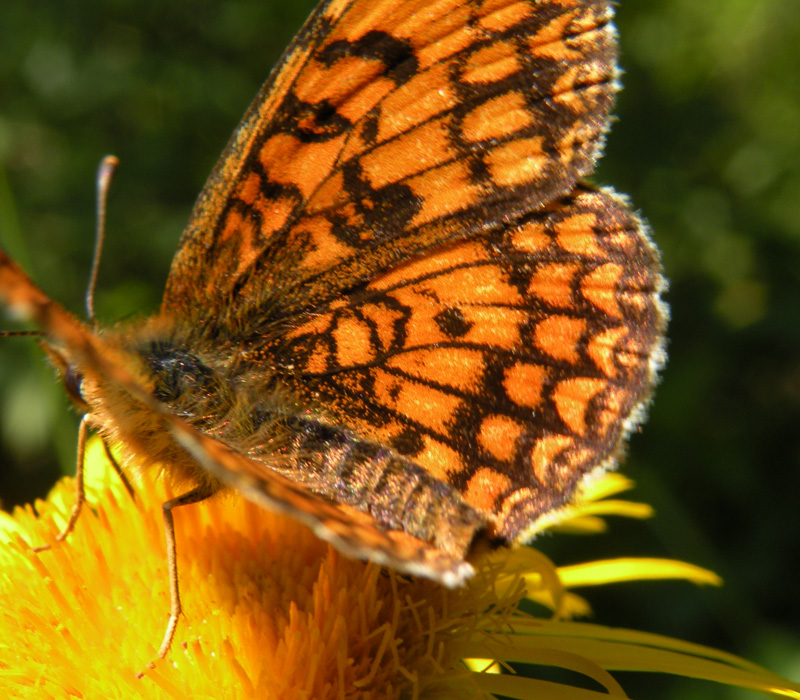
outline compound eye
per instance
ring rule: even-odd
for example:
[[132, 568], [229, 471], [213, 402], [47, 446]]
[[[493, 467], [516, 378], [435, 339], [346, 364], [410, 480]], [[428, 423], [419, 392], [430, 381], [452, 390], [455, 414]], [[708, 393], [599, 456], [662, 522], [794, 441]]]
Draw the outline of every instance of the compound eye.
[[84, 410], [88, 409], [88, 405], [81, 393], [81, 387], [83, 379], [83, 375], [78, 371], [74, 365], [68, 365], [63, 379], [66, 392], [76, 406]]

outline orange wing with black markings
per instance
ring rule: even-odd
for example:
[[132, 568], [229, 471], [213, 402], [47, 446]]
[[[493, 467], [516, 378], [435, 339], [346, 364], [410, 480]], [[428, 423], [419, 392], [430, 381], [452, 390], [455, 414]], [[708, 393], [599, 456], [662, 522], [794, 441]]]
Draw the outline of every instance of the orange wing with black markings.
[[616, 88], [616, 45], [609, 4], [595, 0], [405, 0], [333, 1], [319, 6], [256, 99], [212, 175], [197, 204], [171, 271], [162, 308], [179, 316], [204, 297], [211, 325], [233, 299], [247, 300], [245, 315], [262, 306], [281, 318], [314, 311], [358, 287], [389, 266], [444, 242], [486, 232], [569, 193], [578, 179], [593, 170]]
[[467, 502], [494, 522], [495, 533], [507, 540], [519, 539], [538, 516], [568, 502], [576, 485], [592, 469], [613, 464], [626, 433], [636, 424], [662, 358], [663, 311], [658, 297], [663, 285], [656, 251], [643, 234], [641, 224], [617, 195], [580, 188], [540, 213], [528, 215], [503, 230], [441, 247], [377, 276], [363, 291], [293, 330], [280, 353], [292, 358], [299, 370], [295, 390], [302, 395], [314, 394], [338, 420], [373, 440], [387, 444], [424, 467], [439, 480], [456, 486]]

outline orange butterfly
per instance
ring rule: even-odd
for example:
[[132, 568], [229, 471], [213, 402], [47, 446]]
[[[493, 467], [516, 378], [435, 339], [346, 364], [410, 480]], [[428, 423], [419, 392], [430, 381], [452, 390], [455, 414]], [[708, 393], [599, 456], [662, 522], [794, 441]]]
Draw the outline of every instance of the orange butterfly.
[[663, 356], [663, 284], [657, 252], [623, 197], [579, 183], [598, 157], [617, 85], [616, 47], [610, 2], [594, 0], [327, 0], [314, 12], [255, 99], [199, 197], [171, 268], [161, 309], [155, 317], [101, 331], [80, 322], [49, 298], [0, 250], [0, 293], [11, 308], [43, 329], [46, 349], [84, 415], [80, 445], [89, 427], [123, 450], [123, 468], [159, 467], [187, 489], [164, 506], [172, 597], [171, 620], [159, 655], [168, 651], [181, 612], [171, 511], [230, 486], [258, 504], [292, 514], [345, 553], [455, 586], [473, 573], [467, 558], [478, 540], [510, 544], [527, 540], [537, 519], [568, 503], [586, 474], [613, 466], [627, 434], [639, 422]]

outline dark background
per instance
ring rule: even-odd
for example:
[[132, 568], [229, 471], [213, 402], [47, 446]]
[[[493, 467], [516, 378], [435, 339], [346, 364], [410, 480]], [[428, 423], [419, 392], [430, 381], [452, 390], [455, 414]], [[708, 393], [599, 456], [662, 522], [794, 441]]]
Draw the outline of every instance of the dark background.
[[[595, 181], [626, 191], [652, 224], [671, 283], [670, 359], [643, 432], [634, 436], [625, 469], [639, 484], [632, 497], [655, 505], [658, 517], [644, 524], [613, 521], [608, 535], [588, 538], [547, 537], [536, 543], [560, 564], [624, 555], [677, 557], [713, 569], [727, 580], [723, 589], [701, 589], [679, 582], [633, 584], [586, 591], [601, 623], [665, 633], [735, 651], [800, 681], [800, 597], [798, 591], [800, 520], [800, 47], [800, 13], [796, 0], [626, 0], [618, 10], [626, 88], [619, 98], [616, 123]], [[102, 154], [115, 153], [122, 162], [109, 197], [108, 232], [96, 302], [99, 318], [110, 321], [156, 310], [172, 254], [192, 203], [226, 141], [271, 66], [311, 8], [312, 0], [229, 0], [225, 2], [34, 1], [4, 3], [0, 13], [0, 231], [2, 244], [50, 294], [80, 315], [93, 242], [95, 169]], [[73, 472], [76, 419], [33, 340], [0, 340], [0, 498], [6, 507], [44, 495], [61, 472]], [[647, 698], [735, 698], [740, 693], [712, 685], [650, 677], [621, 677], [631, 696]]]

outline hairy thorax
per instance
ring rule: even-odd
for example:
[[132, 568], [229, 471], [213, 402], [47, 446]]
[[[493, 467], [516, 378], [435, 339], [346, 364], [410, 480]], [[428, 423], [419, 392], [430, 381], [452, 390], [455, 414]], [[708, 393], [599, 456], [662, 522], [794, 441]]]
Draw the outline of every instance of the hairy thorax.
[[[140, 325], [118, 327], [102, 333], [103, 346], [115, 354], [114, 362], [124, 367], [139, 385], [171, 413], [200, 431], [246, 454], [256, 442], [266, 446], [272, 444], [270, 415], [286, 411], [285, 407], [269, 405], [277, 400], [269, 389], [269, 380], [263, 376], [245, 376], [237, 368], [235, 352], [206, 351], [191, 329], [176, 328], [173, 324], [161, 320]], [[163, 416], [134, 397], [124, 386], [87, 368], [78, 367], [76, 371], [81, 376], [80, 395], [85, 403], [89, 422], [110, 444], [119, 445], [124, 468], [137, 472], [154, 467], [165, 473], [178, 485], [208, 485], [213, 489], [219, 486], [178, 443]]]

